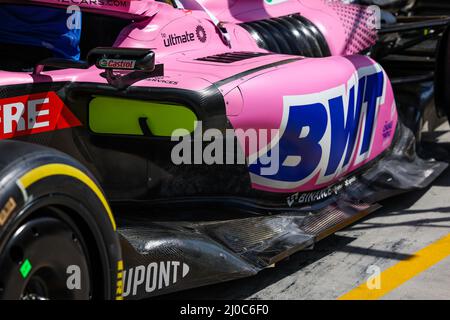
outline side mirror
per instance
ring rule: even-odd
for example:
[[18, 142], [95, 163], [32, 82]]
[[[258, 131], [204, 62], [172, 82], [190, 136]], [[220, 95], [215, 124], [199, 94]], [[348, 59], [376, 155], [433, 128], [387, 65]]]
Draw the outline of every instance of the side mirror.
[[88, 64], [95, 64], [99, 69], [112, 70], [130, 70], [148, 72], [154, 71], [155, 67], [155, 54], [152, 50], [148, 49], [124, 48], [113, 48], [99, 47], [90, 51], [88, 55]]
[[[155, 54], [151, 49], [99, 47], [90, 51], [86, 61], [79, 61], [66, 59], [52, 58], [46, 59], [38, 63], [35, 68], [33, 74], [38, 75], [43, 71], [45, 67], [49, 67], [57, 69], [87, 69], [94, 65], [98, 68], [105, 70], [104, 74], [109, 84], [118, 89], [123, 89], [131, 85], [136, 82], [147, 78], [164, 76], [164, 65], [155, 65]], [[113, 71], [132, 71], [126, 74], [117, 74]]]
[[[90, 65], [96, 65], [97, 68], [105, 70], [104, 75], [110, 85], [118, 89], [125, 89], [134, 83], [147, 78], [154, 77], [164, 76], [164, 65], [155, 65], [155, 54], [151, 49], [128, 48], [114, 48], [100, 47], [94, 49], [89, 52], [87, 62]], [[120, 73], [116, 73], [113, 71], [132, 71], [126, 74]]]

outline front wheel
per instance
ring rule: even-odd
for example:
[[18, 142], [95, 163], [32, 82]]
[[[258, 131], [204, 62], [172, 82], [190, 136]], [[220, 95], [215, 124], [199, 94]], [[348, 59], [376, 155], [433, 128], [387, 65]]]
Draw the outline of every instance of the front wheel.
[[67, 216], [57, 212], [52, 212], [50, 207], [43, 214], [21, 224], [7, 243], [0, 257], [1, 264], [0, 277], [0, 283], [4, 293], [3, 298], [8, 299], [38, 300], [61, 299], [68, 300], [91, 299], [92, 281], [92, 268], [85, 242], [82, 234], [70, 220]]
[[24, 299], [29, 300], [66, 299], [121, 299], [122, 288], [121, 275], [122, 270], [121, 252], [114, 219], [111, 210], [101, 189], [96, 181], [83, 166], [70, 157], [54, 150], [20, 142], [10, 141], [0, 141], [0, 299]]

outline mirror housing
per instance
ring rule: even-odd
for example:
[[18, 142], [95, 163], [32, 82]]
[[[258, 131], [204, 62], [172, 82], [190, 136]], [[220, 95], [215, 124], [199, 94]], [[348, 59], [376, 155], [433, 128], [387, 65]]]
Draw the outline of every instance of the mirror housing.
[[[117, 89], [121, 90], [125, 89], [133, 84], [146, 78], [164, 76], [164, 68], [163, 64], [155, 65], [155, 54], [151, 49], [129, 48], [114, 48], [100, 47], [92, 50], [88, 55], [88, 64], [92, 65], [95, 64], [97, 68], [105, 70], [105, 71], [102, 75], [106, 78], [109, 84]], [[115, 73], [115, 71], [131, 71], [125, 74], [119, 72]]]

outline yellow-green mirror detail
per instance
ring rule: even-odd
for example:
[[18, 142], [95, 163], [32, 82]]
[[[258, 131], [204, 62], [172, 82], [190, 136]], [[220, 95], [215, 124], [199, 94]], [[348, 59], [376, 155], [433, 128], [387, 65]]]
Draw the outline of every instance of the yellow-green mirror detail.
[[100, 134], [135, 135], [143, 136], [144, 134], [139, 124], [139, 118], [147, 118], [147, 123], [148, 127], [154, 136], [164, 137], [168, 137], [172, 136], [173, 131], [177, 129], [184, 129], [190, 132], [194, 132], [197, 118], [194, 112], [190, 109], [181, 105], [156, 102], [111, 97], [97, 96], [91, 100], [89, 107], [89, 121], [90, 129], [94, 132]]

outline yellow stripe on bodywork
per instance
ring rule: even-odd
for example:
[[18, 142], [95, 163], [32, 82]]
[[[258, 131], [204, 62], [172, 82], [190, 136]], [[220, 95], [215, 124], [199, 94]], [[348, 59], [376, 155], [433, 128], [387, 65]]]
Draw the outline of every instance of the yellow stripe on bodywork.
[[339, 300], [374, 300], [382, 297], [414, 277], [438, 263], [449, 256], [450, 256], [450, 236], [449, 234], [421, 250], [413, 254], [411, 258], [400, 262], [382, 272], [380, 276], [381, 282], [381, 289], [369, 289], [366, 282], [364, 283], [339, 298]]
[[72, 177], [82, 182], [90, 188], [97, 196], [105, 207], [114, 230], [116, 230], [116, 224], [112, 212], [108, 203], [105, 197], [102, 192], [93, 180], [83, 172], [76, 168], [69, 165], [61, 164], [47, 164], [32, 170], [23, 175], [19, 180], [19, 181], [24, 188], [27, 188], [38, 181], [47, 177], [58, 175], [63, 175]]

